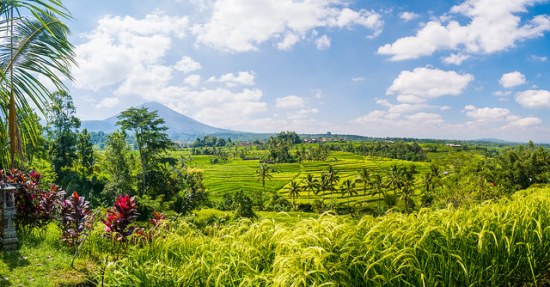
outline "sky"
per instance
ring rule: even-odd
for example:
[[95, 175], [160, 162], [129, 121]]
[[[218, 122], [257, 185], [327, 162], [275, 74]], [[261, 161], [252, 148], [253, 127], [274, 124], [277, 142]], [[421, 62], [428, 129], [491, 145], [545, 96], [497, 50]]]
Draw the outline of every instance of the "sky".
[[532, 0], [399, 1], [394, 0], [149, 0], [65, 0], [64, 4], [74, 18], [66, 22], [72, 32], [70, 38], [75, 47], [78, 65], [71, 70], [75, 80], [67, 85], [77, 107], [77, 114], [82, 120], [103, 119], [147, 101], [156, 101], [197, 120], [216, 127], [251, 132], [276, 132], [290, 130], [302, 133], [326, 133], [353, 134], [376, 137], [403, 137], [449, 139], [470, 139], [493, 138], [515, 141], [550, 142], [550, 1]]

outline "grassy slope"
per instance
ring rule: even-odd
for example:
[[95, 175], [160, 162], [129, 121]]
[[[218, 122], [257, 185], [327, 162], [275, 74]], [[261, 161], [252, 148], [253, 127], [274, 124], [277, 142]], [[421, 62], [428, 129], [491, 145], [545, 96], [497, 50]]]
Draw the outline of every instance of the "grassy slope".
[[479, 205], [469, 209], [424, 210], [416, 214], [390, 214], [379, 218], [365, 217], [358, 221], [343, 216], [324, 216], [288, 224], [265, 219], [255, 222], [243, 221], [219, 228], [206, 228], [204, 233], [182, 223], [173, 222], [168, 230], [151, 244], [132, 250], [128, 259], [108, 269], [106, 280], [107, 286], [317, 286], [323, 285], [358, 286], [491, 286], [537, 284], [547, 283], [540, 277], [547, 273], [550, 262], [550, 187], [531, 189], [521, 192], [512, 199]]

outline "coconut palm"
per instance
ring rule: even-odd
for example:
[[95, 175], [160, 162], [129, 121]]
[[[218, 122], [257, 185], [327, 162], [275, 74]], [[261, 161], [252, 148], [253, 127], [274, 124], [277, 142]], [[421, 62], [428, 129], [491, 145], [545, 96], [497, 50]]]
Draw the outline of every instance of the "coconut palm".
[[291, 197], [294, 208], [296, 208], [295, 202], [295, 198], [301, 195], [298, 193], [302, 190], [301, 186], [295, 181], [293, 179], [290, 183], [289, 187], [287, 189], [289, 193], [289, 197]]
[[385, 184], [383, 178], [381, 174], [378, 173], [373, 175], [373, 178], [371, 182], [373, 187], [372, 196], [377, 195], [378, 195], [378, 208], [379, 212], [381, 209], [381, 205], [380, 207], [381, 201], [381, 196], [385, 194]]
[[366, 195], [367, 187], [370, 183], [370, 174], [368, 169], [366, 168], [362, 168], [362, 169], [358, 171], [358, 181], [362, 183], [363, 195]]
[[353, 195], [357, 195], [357, 191], [355, 190], [356, 184], [356, 182], [351, 180], [352, 179], [348, 179], [344, 181], [340, 189], [340, 190], [342, 193], [342, 197], [347, 195], [348, 197], [348, 210], [351, 210], [350, 203], [350, 199]]
[[270, 173], [272, 170], [270, 166], [268, 164], [264, 163], [260, 163], [257, 170], [256, 171], [257, 177], [257, 181], [261, 181], [265, 193], [265, 184], [266, 180], [271, 180], [273, 177]]
[[318, 190], [319, 186], [319, 182], [312, 174], [308, 174], [304, 180], [304, 182], [303, 180], [304, 185], [303, 189], [307, 191], [308, 191], [308, 200], [310, 197], [310, 192], [314, 191], [313, 192], [315, 193]]
[[[70, 68], [75, 62], [73, 48], [68, 39], [69, 30], [60, 19], [67, 19], [69, 16], [60, 0], [13, 0], [0, 2], [0, 109], [7, 118], [0, 117], [0, 139], [2, 146], [10, 145], [9, 160], [12, 165], [16, 164], [16, 156], [21, 160], [23, 153], [22, 146], [28, 143], [35, 144], [40, 135], [37, 128], [38, 124], [32, 116], [31, 102], [44, 114], [45, 109], [52, 98], [52, 92], [45, 86], [45, 81], [49, 81], [58, 90], [64, 90], [65, 86], [63, 82], [64, 77], [71, 80]], [[8, 162], [8, 153], [4, 150], [0, 156], [4, 167]], [[19, 130], [18, 125], [25, 126]]]

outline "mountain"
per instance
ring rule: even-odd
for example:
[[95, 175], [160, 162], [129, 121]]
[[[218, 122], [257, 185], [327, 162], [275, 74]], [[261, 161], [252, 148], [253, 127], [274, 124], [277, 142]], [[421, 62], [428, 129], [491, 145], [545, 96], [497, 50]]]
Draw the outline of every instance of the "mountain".
[[[164, 119], [168, 128], [168, 133], [171, 138], [175, 140], [192, 140], [207, 135], [213, 135], [227, 137], [247, 137], [255, 134], [217, 128], [204, 124], [177, 112], [157, 102], [147, 102], [137, 107], [144, 107], [151, 111], [157, 111], [158, 116]], [[115, 115], [104, 120], [96, 120], [82, 121], [81, 129], [85, 128], [91, 132], [98, 132], [111, 133], [117, 129], [116, 123], [119, 115]]]

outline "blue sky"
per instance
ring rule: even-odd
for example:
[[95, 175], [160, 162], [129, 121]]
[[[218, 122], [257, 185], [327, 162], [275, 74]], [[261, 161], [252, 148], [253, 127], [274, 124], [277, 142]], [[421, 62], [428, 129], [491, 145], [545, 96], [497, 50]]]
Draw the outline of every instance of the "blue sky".
[[69, 22], [79, 65], [72, 70], [76, 81], [68, 85], [82, 119], [103, 119], [144, 101], [157, 101], [200, 121], [218, 127], [244, 131], [273, 132], [292, 130], [302, 133], [342, 133], [376, 136], [457, 139], [497, 138], [518, 141], [550, 142], [550, 1], [520, 0], [433, 1], [259, 0], [101, 0], [93, 1], [65, 0], [64, 4], [75, 18]]

